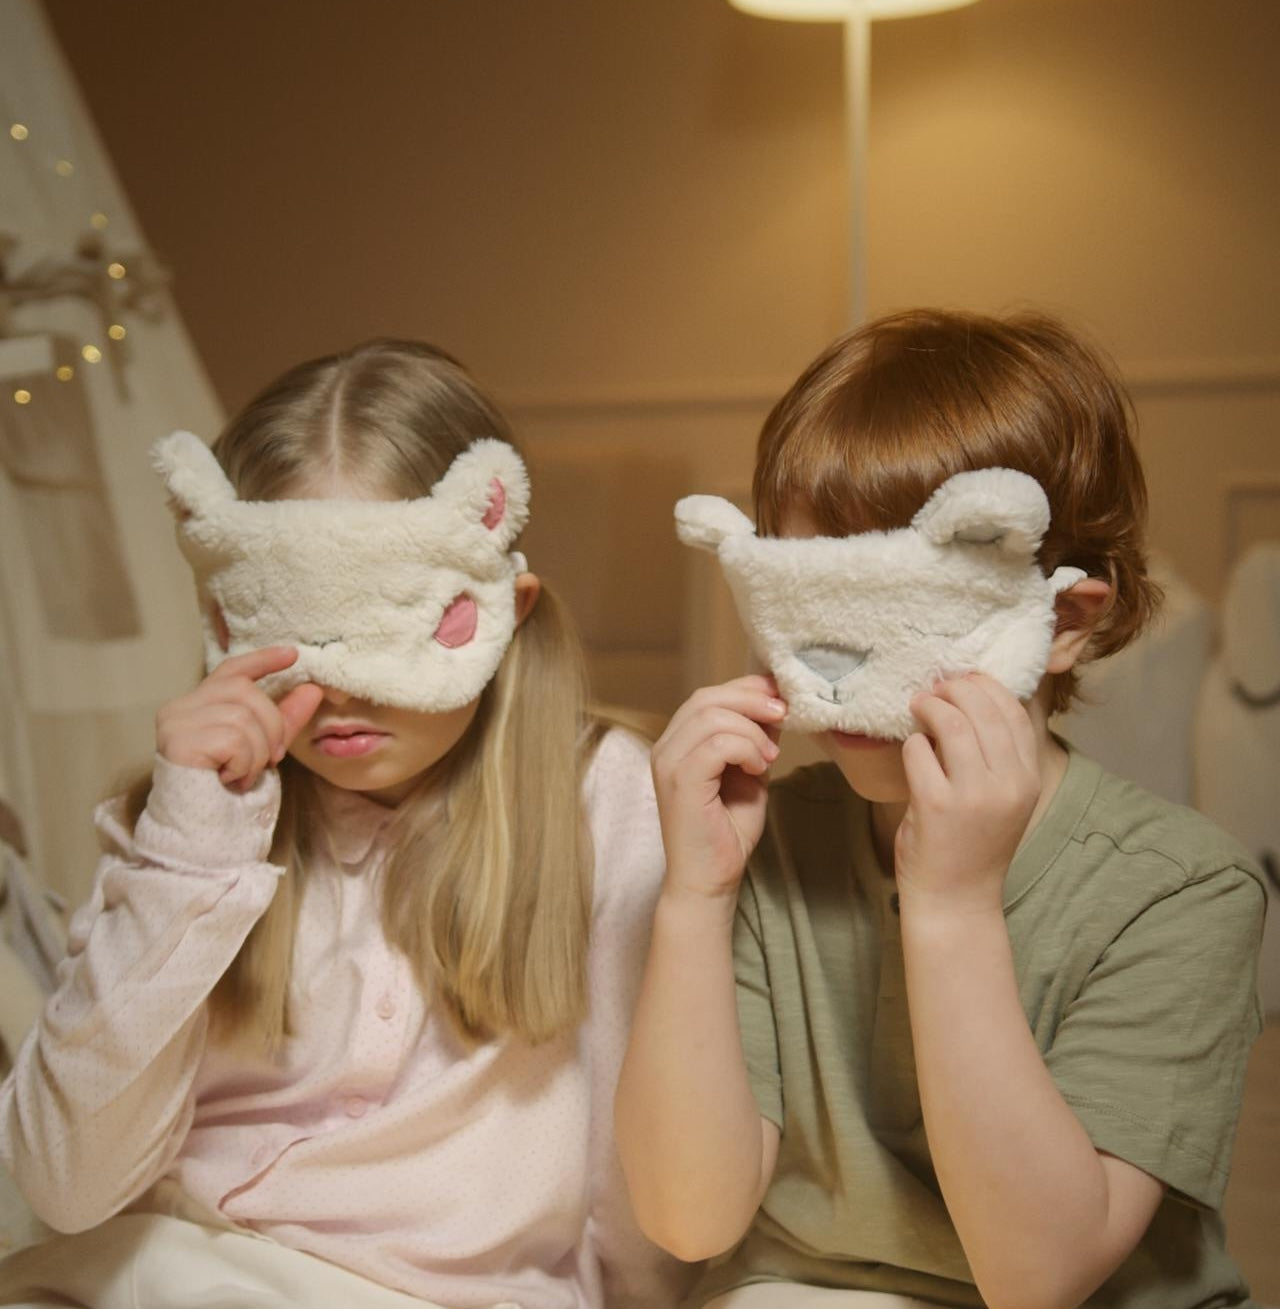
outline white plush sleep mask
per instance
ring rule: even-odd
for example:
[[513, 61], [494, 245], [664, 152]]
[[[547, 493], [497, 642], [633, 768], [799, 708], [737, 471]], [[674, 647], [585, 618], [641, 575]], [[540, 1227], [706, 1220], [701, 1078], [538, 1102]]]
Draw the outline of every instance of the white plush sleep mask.
[[[170, 494], [180, 546], [196, 577], [208, 669], [228, 656], [275, 644], [295, 645], [300, 655], [293, 666], [261, 681], [273, 696], [307, 680], [338, 689], [370, 702], [443, 713], [475, 700], [494, 674], [516, 628], [514, 579], [526, 566], [522, 556], [508, 550], [528, 518], [529, 488], [525, 467], [513, 447], [496, 439], [479, 439], [456, 459], [426, 497], [399, 501], [321, 500], [240, 501], [211, 451], [193, 434], [177, 431], [156, 444], [152, 458]], [[219, 611], [231, 639], [224, 653], [217, 634]]]
[[1054, 628], [1056, 595], [1086, 576], [1079, 568], [1061, 567], [1045, 579], [1034, 556], [1050, 520], [1047, 498], [1034, 478], [1014, 470], [995, 468], [959, 473], [938, 487], [906, 529], [871, 531], [842, 538], [758, 538], [750, 520], [729, 501], [713, 496], [689, 496], [676, 504], [677, 531], [682, 542], [716, 552], [759, 660], [772, 672], [789, 706], [787, 725], [802, 731], [837, 730], [888, 739], [904, 739], [918, 728], [908, 708], [911, 698], [941, 677], [980, 670], [1024, 700], [1034, 692], [1045, 670]]

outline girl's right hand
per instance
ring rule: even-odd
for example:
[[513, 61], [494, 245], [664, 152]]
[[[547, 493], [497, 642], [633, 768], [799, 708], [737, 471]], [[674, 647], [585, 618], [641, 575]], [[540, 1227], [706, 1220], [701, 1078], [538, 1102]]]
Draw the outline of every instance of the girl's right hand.
[[716, 687], [700, 689], [678, 709], [652, 751], [652, 768], [667, 859], [668, 887], [714, 897], [735, 895], [748, 858], [762, 834], [767, 796], [767, 771], [779, 754], [776, 738], [787, 709], [772, 678], [753, 674]]
[[156, 751], [170, 762], [186, 767], [214, 769], [224, 784], [242, 791], [250, 789], [265, 769], [279, 763], [302, 728], [311, 719], [324, 695], [321, 688], [311, 683], [300, 684], [275, 703], [257, 684], [257, 679], [289, 667], [297, 659], [297, 650], [288, 646], [274, 646], [227, 658], [192, 691], [167, 703], [158, 711], [156, 723]]

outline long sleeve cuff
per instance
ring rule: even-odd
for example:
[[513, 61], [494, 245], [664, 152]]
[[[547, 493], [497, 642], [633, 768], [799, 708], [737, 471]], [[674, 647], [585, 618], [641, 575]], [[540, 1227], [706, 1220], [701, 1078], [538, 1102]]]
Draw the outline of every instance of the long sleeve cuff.
[[156, 862], [185, 871], [220, 871], [267, 861], [280, 803], [280, 778], [274, 769], [265, 771], [248, 791], [241, 793], [224, 786], [214, 770], [179, 766], [157, 755], [151, 793], [135, 828], [134, 841], [138, 853]]

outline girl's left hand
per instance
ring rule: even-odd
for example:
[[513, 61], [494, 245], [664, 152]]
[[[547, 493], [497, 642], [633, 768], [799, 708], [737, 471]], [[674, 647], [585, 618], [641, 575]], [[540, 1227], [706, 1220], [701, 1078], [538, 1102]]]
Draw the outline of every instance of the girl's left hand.
[[1040, 795], [1041, 783], [1036, 732], [1024, 707], [1003, 685], [984, 675], [972, 674], [940, 684], [913, 699], [910, 709], [925, 730], [908, 738], [903, 747], [903, 759], [910, 795], [908, 807], [896, 836], [895, 871], [900, 897], [949, 912], [1001, 910], [1004, 877]]

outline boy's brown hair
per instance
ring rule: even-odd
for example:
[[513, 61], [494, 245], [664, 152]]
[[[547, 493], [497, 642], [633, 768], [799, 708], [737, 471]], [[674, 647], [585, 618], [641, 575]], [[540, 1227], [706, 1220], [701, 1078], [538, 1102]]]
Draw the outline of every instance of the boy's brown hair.
[[[1129, 402], [1109, 363], [1058, 322], [1034, 313], [998, 318], [960, 312], [920, 310], [880, 318], [837, 340], [814, 361], [774, 407], [760, 432], [753, 491], [760, 532], [777, 535], [788, 512], [804, 511], [825, 536], [905, 527], [935, 488], [956, 472], [989, 467], [1011, 467], [1035, 477], [1048, 497], [1052, 522], [1038, 553], [1046, 576], [1060, 565], [1074, 565], [1111, 585], [1111, 599], [1089, 642], [1087, 658], [1118, 651], [1144, 628], [1157, 609], [1161, 592], [1147, 574], [1145, 543], [1147, 497], [1142, 469], [1132, 440]], [[1053, 676], [1051, 711], [1065, 710], [1077, 692], [1078, 675], [1069, 671]]]

